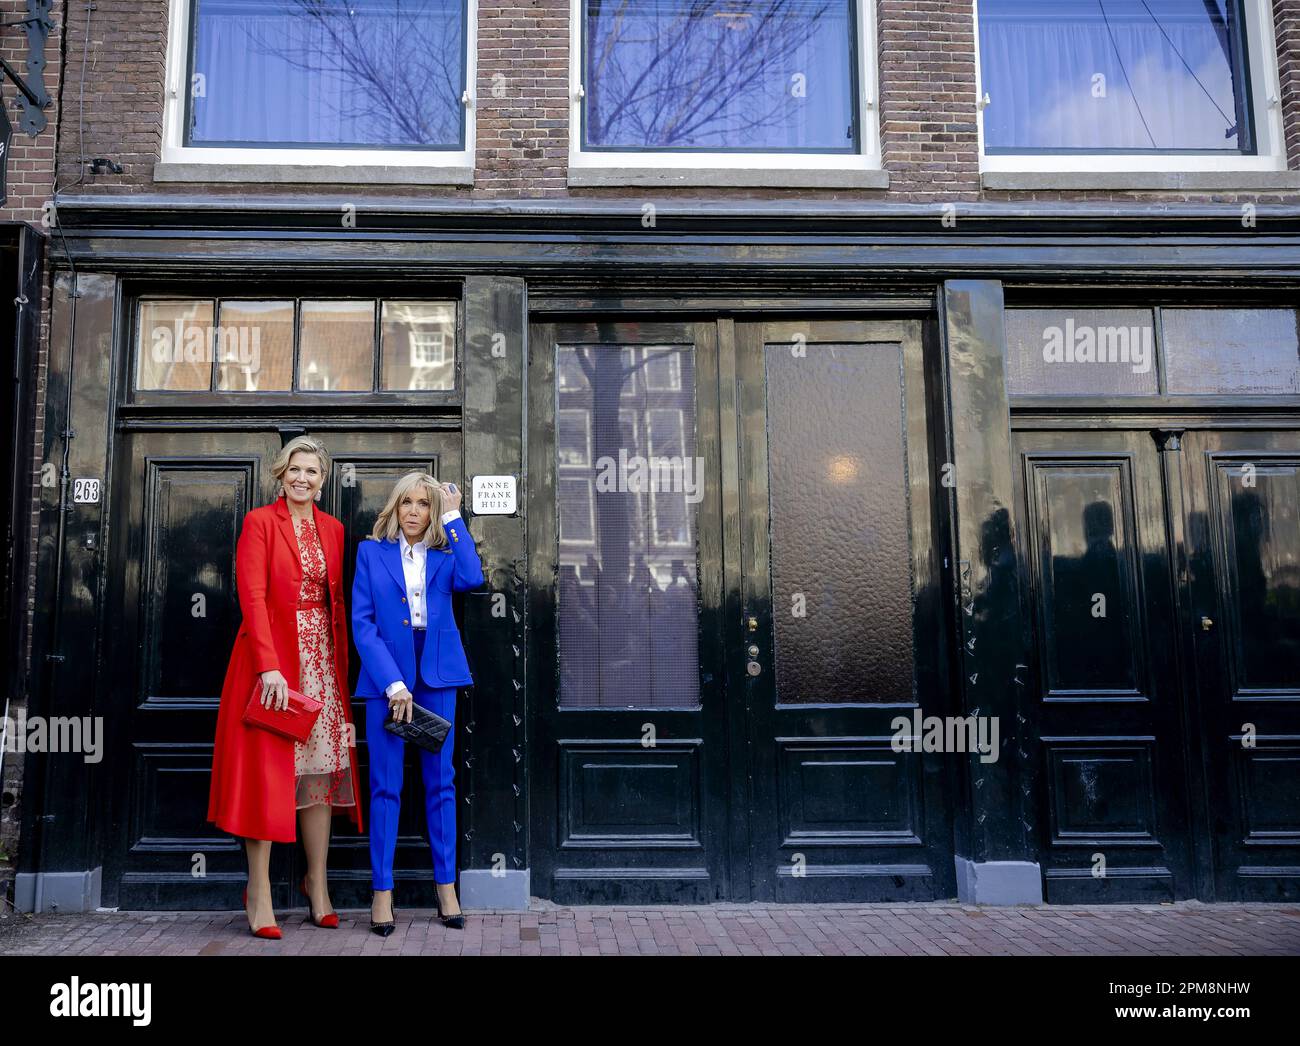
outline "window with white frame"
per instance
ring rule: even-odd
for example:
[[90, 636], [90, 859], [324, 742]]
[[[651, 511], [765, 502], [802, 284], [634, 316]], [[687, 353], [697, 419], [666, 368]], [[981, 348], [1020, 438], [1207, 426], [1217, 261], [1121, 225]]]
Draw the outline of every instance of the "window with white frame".
[[1280, 170], [1285, 168], [1271, 10], [1266, 0], [977, 0], [980, 125], [984, 171], [1077, 170], [1083, 162], [1094, 171]]
[[870, 87], [874, 83], [873, 4], [867, 0], [572, 0], [571, 167], [751, 167], [858, 168], [879, 166], [878, 133]]
[[473, 122], [468, 111], [473, 74], [474, 0], [425, 0], [417, 5], [394, 0], [172, 0], [163, 160], [172, 162], [425, 165], [472, 165]]

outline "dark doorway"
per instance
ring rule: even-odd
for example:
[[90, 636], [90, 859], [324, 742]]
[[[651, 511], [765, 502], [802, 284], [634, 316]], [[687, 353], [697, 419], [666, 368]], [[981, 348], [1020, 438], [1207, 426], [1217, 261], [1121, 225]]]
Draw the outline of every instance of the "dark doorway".
[[[941, 632], [920, 322], [717, 322], [538, 323], [530, 335], [530, 646], [533, 890], [560, 903], [930, 899], [954, 894], [950, 822], [940, 755], [896, 751], [891, 743], [895, 717], [941, 712]], [[647, 461], [657, 486], [637, 483], [638, 465]]]
[[1016, 432], [1018, 500], [1033, 627], [1034, 731], [1038, 738], [1040, 850], [1048, 901], [1292, 900], [1300, 895], [1300, 527], [1300, 436], [1291, 431], [1094, 431]]
[[[210, 421], [205, 431], [131, 429], [121, 434], [114, 484], [109, 672], [115, 682], [116, 710], [107, 727], [113, 777], [109, 790], [112, 832], [104, 863], [104, 904], [127, 908], [236, 909], [247, 870], [241, 844], [205, 821], [216, 712], [231, 645], [240, 620], [234, 573], [236, 545], [245, 512], [271, 500], [270, 462], [286, 440], [305, 430], [322, 438], [335, 462], [320, 504], [346, 527], [345, 592], [350, 593], [356, 545], [370, 529], [397, 476], [412, 469], [430, 470], [437, 478], [460, 481], [461, 447], [459, 431], [413, 431], [375, 425], [342, 430], [325, 425], [250, 431]], [[422, 795], [414, 759], [408, 766], [395, 874], [411, 904], [433, 904], [432, 870], [423, 841]], [[330, 858], [332, 898], [337, 907], [365, 906], [371, 893], [368, 843], [337, 818]], [[277, 907], [301, 906], [296, 884], [305, 869], [299, 847], [273, 848], [272, 883]], [[365, 789], [364, 709], [354, 707], [359, 781]], [[358, 657], [352, 649], [349, 666], [355, 683]]]

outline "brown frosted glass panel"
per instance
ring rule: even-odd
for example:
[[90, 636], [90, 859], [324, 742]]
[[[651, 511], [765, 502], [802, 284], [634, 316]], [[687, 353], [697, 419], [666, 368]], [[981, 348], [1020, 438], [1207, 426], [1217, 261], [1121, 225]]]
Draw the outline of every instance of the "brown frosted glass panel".
[[382, 316], [382, 388], [386, 390], [413, 391], [451, 390], [455, 384], [455, 303], [449, 302], [384, 301]]
[[292, 388], [294, 320], [294, 305], [292, 301], [227, 301], [220, 302], [216, 341], [218, 361], [218, 389], [222, 391], [286, 391]]
[[213, 361], [213, 304], [212, 300], [158, 301], [140, 301], [138, 316], [136, 389], [143, 390], [185, 391], [207, 391], [211, 389]]
[[772, 610], [777, 696], [780, 703], [892, 702], [913, 700], [913, 601], [900, 347], [893, 345], [808, 345], [805, 356], [796, 356], [785, 343], [766, 346]]
[[1163, 309], [1162, 319], [1167, 391], [1173, 394], [1253, 394], [1300, 395], [1300, 337], [1297, 332], [1297, 313], [1290, 309]]
[[1242, 463], [1222, 464], [1217, 468], [1219, 525], [1227, 538], [1229, 569], [1227, 614], [1233, 652], [1234, 691], [1293, 691], [1300, 688], [1300, 512], [1300, 462], [1260, 459], [1251, 463], [1254, 473], [1243, 473]]
[[303, 301], [301, 305], [301, 328], [298, 373], [298, 389], [305, 391], [370, 391], [373, 387], [375, 301]]
[[1010, 395], [1066, 395], [1099, 396], [1157, 395], [1159, 390], [1153, 312], [1148, 309], [1008, 309], [1005, 314], [1007, 384]]
[[559, 568], [558, 619], [561, 706], [570, 707], [690, 707], [699, 703], [696, 529], [701, 477], [695, 454], [693, 355], [688, 347], [600, 346], [561, 346], [557, 350], [557, 498]]

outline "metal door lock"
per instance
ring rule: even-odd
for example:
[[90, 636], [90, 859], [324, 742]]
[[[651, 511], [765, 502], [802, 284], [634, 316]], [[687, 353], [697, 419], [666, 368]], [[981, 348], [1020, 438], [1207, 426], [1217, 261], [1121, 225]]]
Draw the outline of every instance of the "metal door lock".
[[752, 643], [747, 650], [748, 655], [752, 658], [757, 658], [760, 652], [759, 647]]
[[755, 677], [761, 673], [762, 668], [759, 662], [750, 660], [747, 664], [747, 671], [750, 676]]
[[1200, 624], [1203, 631], [1209, 631], [1213, 628], [1214, 622], [1209, 616], [1202, 616], [1200, 620]]

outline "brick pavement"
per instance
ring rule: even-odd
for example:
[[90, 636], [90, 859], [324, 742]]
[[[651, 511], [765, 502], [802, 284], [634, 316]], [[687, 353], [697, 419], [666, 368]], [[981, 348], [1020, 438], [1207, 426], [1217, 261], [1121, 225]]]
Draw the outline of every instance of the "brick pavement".
[[982, 908], [951, 903], [893, 905], [763, 905], [564, 907], [536, 901], [530, 911], [470, 911], [464, 931], [443, 928], [429, 911], [397, 911], [397, 931], [385, 940], [369, 933], [367, 911], [344, 911], [340, 930], [316, 929], [306, 922], [305, 911], [281, 910], [276, 913], [285, 936], [277, 943], [248, 936], [243, 913], [108, 912], [82, 915], [8, 915], [0, 921], [0, 954], [117, 955], [259, 954], [264, 955], [381, 954], [440, 955], [1153, 955], [1300, 955], [1300, 905], [1208, 905], [1191, 902], [1174, 905]]

